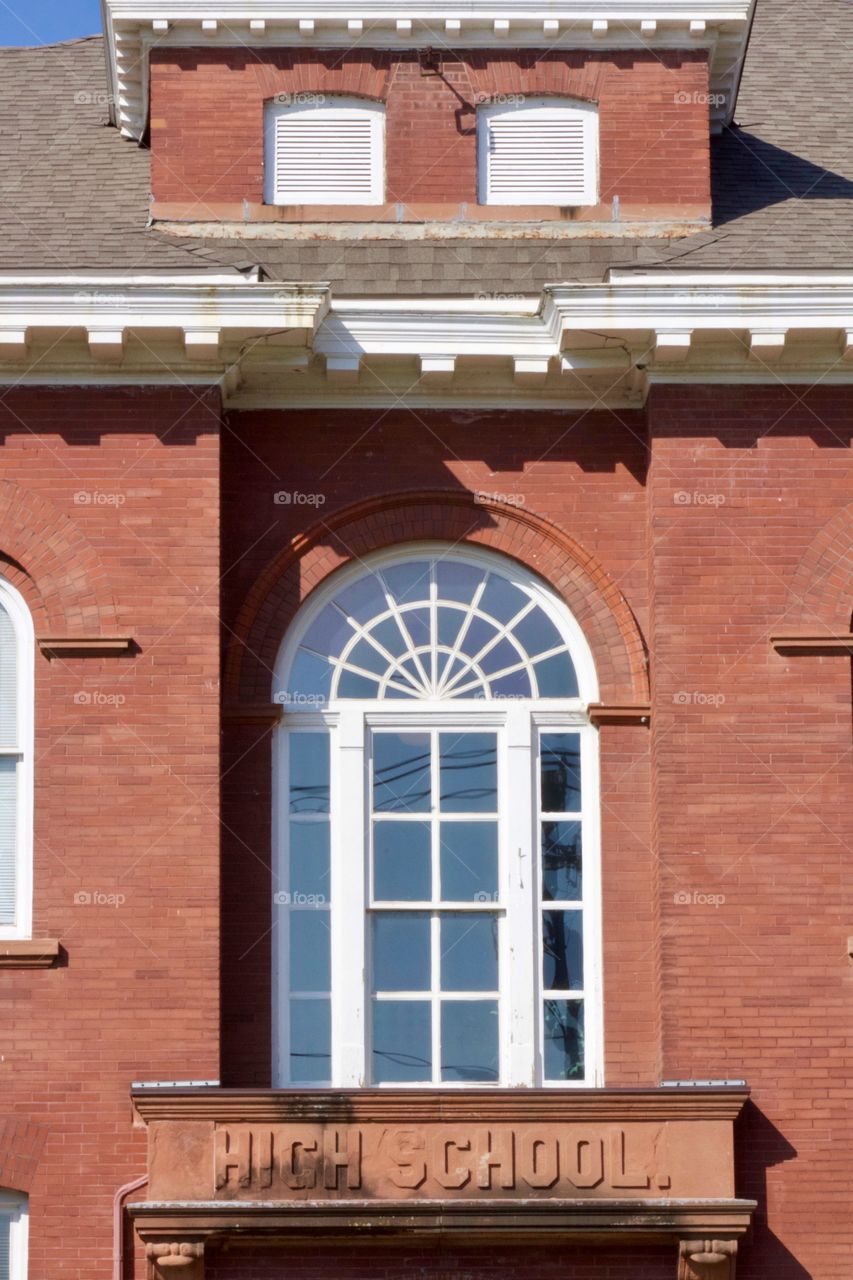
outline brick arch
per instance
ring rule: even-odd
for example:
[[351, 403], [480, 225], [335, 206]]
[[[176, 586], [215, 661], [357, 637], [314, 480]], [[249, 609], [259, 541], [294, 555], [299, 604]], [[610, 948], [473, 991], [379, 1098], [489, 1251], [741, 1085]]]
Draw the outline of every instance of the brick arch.
[[801, 560], [792, 580], [785, 622], [794, 622], [805, 627], [824, 627], [833, 631], [849, 631], [853, 606], [853, 503], [836, 513], [822, 528]]
[[471, 494], [455, 491], [393, 494], [348, 507], [298, 536], [269, 564], [243, 602], [225, 663], [225, 698], [231, 702], [269, 702], [273, 668], [282, 639], [299, 606], [333, 571], [356, 558], [406, 542], [438, 541], [487, 547], [511, 558], [539, 574], [565, 602], [586, 635], [596, 666], [603, 702], [648, 702], [649, 695], [644, 643], [635, 618], [620, 591], [600, 564], [559, 527], [530, 511], [496, 501], [476, 501]]
[[601, 83], [607, 69], [606, 59], [586, 51], [579, 53], [553, 51], [537, 57], [533, 51], [520, 51], [512, 55], [499, 51], [472, 52], [468, 55], [469, 75], [478, 100], [491, 99], [498, 95], [518, 94], [536, 97], [551, 96], [565, 97], [588, 102], [597, 102], [601, 94]]
[[98, 634], [116, 629], [116, 610], [106, 573], [95, 551], [75, 522], [47, 499], [26, 489], [12, 481], [0, 481], [0, 566], [5, 576], [21, 591], [31, 611], [37, 635]]
[[344, 59], [339, 50], [292, 50], [278, 49], [252, 68], [263, 98], [267, 100], [281, 94], [322, 94], [355, 96], [383, 102], [387, 99], [392, 61], [390, 51], [350, 50]]

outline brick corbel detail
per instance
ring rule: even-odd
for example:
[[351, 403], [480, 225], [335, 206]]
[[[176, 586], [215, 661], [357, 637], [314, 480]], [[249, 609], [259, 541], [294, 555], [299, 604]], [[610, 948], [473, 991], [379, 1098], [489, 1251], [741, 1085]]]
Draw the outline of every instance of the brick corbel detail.
[[146, 1248], [146, 1256], [148, 1264], [148, 1280], [204, 1280], [205, 1270], [205, 1242], [201, 1240], [149, 1243]]
[[11, 1190], [27, 1193], [31, 1190], [47, 1137], [48, 1129], [43, 1126], [15, 1116], [0, 1117], [0, 1186]]
[[677, 1280], [735, 1280], [736, 1261], [738, 1245], [737, 1240], [716, 1240], [700, 1239], [680, 1241]]
[[647, 707], [650, 700], [643, 638], [628, 604], [602, 565], [560, 528], [529, 510], [453, 490], [394, 494], [357, 504], [329, 516], [292, 540], [261, 575], [239, 612], [227, 658], [224, 689], [226, 705], [233, 709], [270, 702], [270, 675], [283, 637], [301, 603], [340, 566], [379, 550], [412, 542], [436, 541], [489, 548], [513, 559], [540, 575], [562, 597], [584, 632], [596, 665], [603, 704]]

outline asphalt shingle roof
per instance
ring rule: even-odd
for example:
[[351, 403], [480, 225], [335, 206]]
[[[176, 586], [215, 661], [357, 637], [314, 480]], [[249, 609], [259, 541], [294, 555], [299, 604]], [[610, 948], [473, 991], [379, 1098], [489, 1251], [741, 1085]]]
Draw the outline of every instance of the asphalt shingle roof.
[[272, 280], [328, 280], [339, 294], [422, 294], [535, 293], [548, 281], [602, 279], [611, 265], [625, 269], [659, 264], [692, 269], [853, 268], [853, 3], [849, 0], [814, 0], [806, 7], [787, 0], [760, 0], [743, 76], [735, 125], [713, 142], [714, 230], [675, 241], [606, 238], [558, 240], [331, 241], [190, 239], [149, 228], [150, 155], [109, 126], [103, 42], [101, 36], [40, 48], [0, 50], [0, 270], [210, 271], [259, 265]]

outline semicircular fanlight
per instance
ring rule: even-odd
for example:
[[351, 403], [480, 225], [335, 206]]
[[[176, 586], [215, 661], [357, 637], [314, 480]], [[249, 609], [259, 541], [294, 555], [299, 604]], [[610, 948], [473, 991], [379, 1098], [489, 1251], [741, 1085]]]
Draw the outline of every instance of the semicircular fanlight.
[[425, 555], [370, 570], [341, 588], [307, 627], [292, 663], [285, 700], [292, 705], [347, 699], [413, 699], [426, 700], [577, 697], [579, 685], [567, 640], [540, 601], [537, 589], [498, 571], [467, 560]]

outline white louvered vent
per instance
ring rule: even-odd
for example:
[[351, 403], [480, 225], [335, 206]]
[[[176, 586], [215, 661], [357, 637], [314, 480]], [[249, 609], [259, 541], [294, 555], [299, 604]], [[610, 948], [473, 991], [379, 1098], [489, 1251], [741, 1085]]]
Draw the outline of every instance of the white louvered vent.
[[0, 1280], [11, 1280], [12, 1275], [11, 1268], [11, 1220], [9, 1215], [4, 1213], [0, 1210]]
[[478, 127], [480, 202], [486, 204], [518, 205], [537, 204], [564, 206], [597, 204], [597, 141], [598, 127], [597, 110], [593, 105], [554, 99], [529, 99], [519, 104], [485, 106], [480, 109]]
[[384, 199], [384, 107], [380, 104], [351, 99], [315, 96], [311, 100], [269, 104], [266, 125], [265, 162], [265, 201], [270, 204], [295, 204], [362, 205], [381, 204]]

